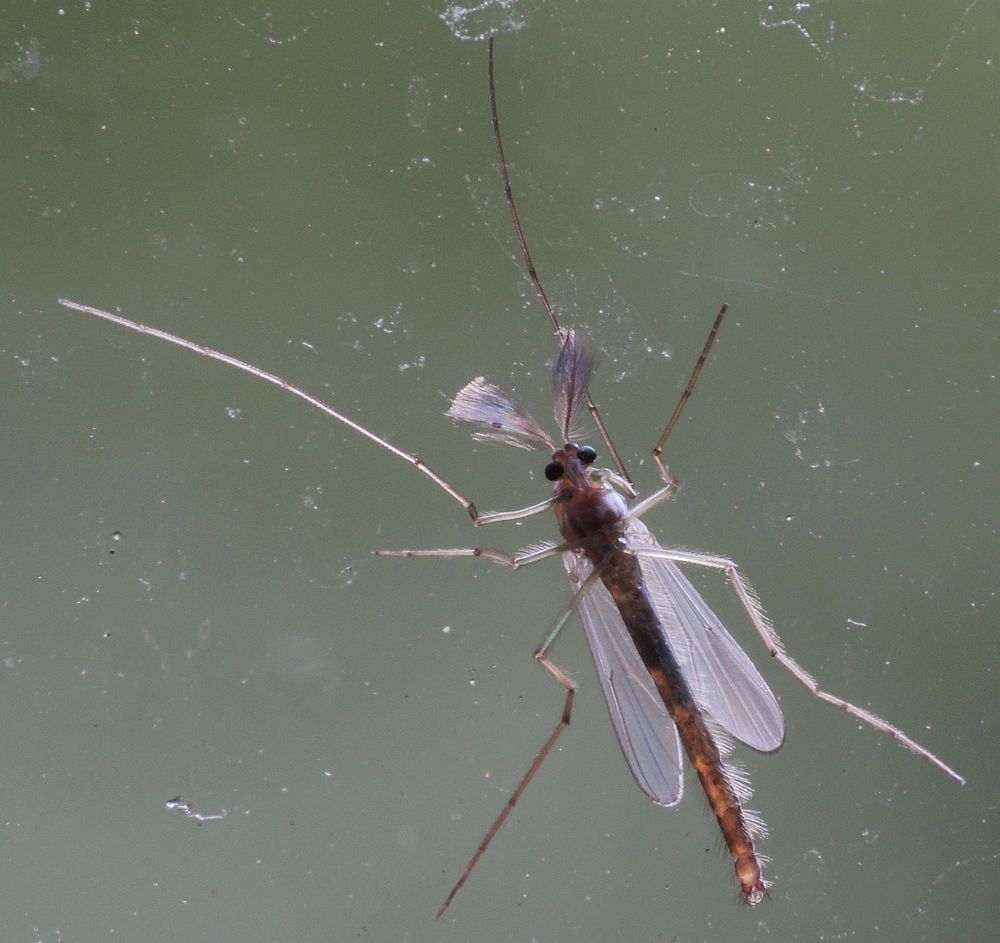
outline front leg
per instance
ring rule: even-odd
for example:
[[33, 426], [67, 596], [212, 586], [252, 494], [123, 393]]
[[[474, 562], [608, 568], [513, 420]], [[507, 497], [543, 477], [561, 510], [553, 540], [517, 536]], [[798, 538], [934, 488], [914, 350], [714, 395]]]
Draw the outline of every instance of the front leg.
[[555, 544], [547, 543], [539, 546], [527, 548], [514, 554], [486, 548], [395, 549], [379, 549], [372, 552], [375, 556], [410, 558], [461, 558], [476, 557], [483, 558], [515, 570], [519, 568], [548, 558], [571, 548], [569, 544]]

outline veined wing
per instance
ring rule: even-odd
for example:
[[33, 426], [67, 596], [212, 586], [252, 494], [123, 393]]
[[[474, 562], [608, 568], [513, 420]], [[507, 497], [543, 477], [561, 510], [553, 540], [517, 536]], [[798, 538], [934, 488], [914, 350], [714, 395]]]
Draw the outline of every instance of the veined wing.
[[[579, 601], [578, 608], [616, 735], [631, 772], [641, 789], [655, 802], [664, 806], [672, 806], [680, 801], [683, 788], [681, 746], [676, 727], [636, 649], [609, 592], [601, 581], [596, 581]], [[586, 579], [593, 567], [586, 559], [571, 552], [563, 553], [564, 564], [577, 588]]]
[[[784, 719], [773, 693], [747, 655], [729, 633], [676, 563], [668, 559], [638, 555], [638, 559], [647, 589], [664, 626], [669, 644], [680, 664], [697, 703], [723, 728], [738, 740], [755, 749], [767, 752], [778, 750], [784, 739]], [[627, 546], [636, 549], [659, 546], [654, 537], [641, 521], [633, 519], [626, 525]]]

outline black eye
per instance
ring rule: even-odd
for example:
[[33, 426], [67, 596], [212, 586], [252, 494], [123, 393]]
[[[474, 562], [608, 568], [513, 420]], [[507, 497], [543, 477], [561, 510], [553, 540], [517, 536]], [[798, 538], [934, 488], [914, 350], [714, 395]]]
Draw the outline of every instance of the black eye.
[[564, 468], [562, 464], [553, 460], [547, 464], [544, 471], [547, 480], [552, 481], [556, 481], [563, 477], [564, 473]]
[[597, 459], [597, 453], [595, 449], [589, 446], [582, 446], [577, 453], [579, 459], [583, 464], [588, 465], [592, 464]]

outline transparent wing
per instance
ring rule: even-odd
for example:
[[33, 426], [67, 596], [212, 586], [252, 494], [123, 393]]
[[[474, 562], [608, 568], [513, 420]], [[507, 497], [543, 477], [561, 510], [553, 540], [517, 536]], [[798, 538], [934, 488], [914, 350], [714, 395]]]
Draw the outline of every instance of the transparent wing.
[[[723, 728], [738, 740], [755, 749], [766, 752], [778, 750], [784, 739], [784, 719], [775, 697], [747, 655], [729, 633], [678, 566], [669, 559], [638, 556], [644, 582], [664, 626], [669, 644], [680, 664], [697, 703]], [[641, 521], [631, 519], [625, 528], [628, 547], [636, 549], [658, 545], [654, 537]]]
[[[608, 590], [598, 580], [579, 601], [579, 611], [617, 738], [631, 772], [641, 789], [656, 803], [667, 807], [680, 802], [683, 787], [681, 748], [677, 731], [648, 672], [642, 662]], [[590, 574], [591, 564], [573, 553], [563, 553], [564, 565], [577, 587]]]
[[596, 353], [588, 347], [575, 331], [571, 329], [561, 333], [562, 340], [558, 356], [553, 368], [553, 386], [555, 419], [559, 426], [563, 442], [572, 442], [579, 432], [578, 425], [586, 405], [589, 385], [596, 366]]
[[526, 413], [502, 390], [482, 377], [476, 377], [457, 393], [445, 415], [454, 421], [482, 426], [487, 431], [474, 433], [474, 438], [485, 441], [496, 441], [530, 450], [542, 444], [554, 449], [554, 444], [548, 435], [532, 417]]

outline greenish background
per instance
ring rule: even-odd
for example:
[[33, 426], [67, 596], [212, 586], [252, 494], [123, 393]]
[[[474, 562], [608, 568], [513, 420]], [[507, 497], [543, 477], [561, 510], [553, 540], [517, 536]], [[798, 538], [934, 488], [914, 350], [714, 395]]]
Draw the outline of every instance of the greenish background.
[[[443, 3], [300, 3], [9, 3], [0, 22], [2, 225], [0, 579], [0, 935], [6, 941], [230, 941], [983, 940], [993, 932], [998, 864], [996, 511], [998, 7], [988, 2], [516, 3], [446, 26]], [[614, 740], [581, 633], [575, 625], [555, 653], [582, 685], [572, 728], [443, 922], [431, 915], [557, 715], [562, 694], [529, 655], [569, 596], [557, 562], [515, 574], [474, 561], [376, 561], [373, 547], [495, 545], [511, 549], [553, 535], [547, 520], [474, 533], [461, 509], [411, 469], [270, 385], [56, 306], [58, 296], [109, 308], [225, 350], [298, 382], [427, 460], [485, 508], [523, 507], [546, 494], [541, 456], [475, 444], [441, 417], [451, 393], [479, 372], [515, 391], [537, 417], [547, 419], [548, 328], [522, 271], [502, 196], [489, 124], [485, 45], [460, 37], [497, 27], [500, 106], [519, 204], [542, 277], [568, 322], [585, 328], [605, 354], [595, 393], [641, 486], [656, 486], [648, 455], [723, 299], [733, 311], [668, 454], [684, 491], [648, 519], [664, 542], [727, 553], [746, 567], [791, 651], [831, 689], [895, 720], [969, 777], [965, 788], [811, 697], [773, 663], [762, 665], [788, 715], [788, 743], [773, 757], [741, 751], [767, 823], [772, 897], [753, 912], [739, 905], [730, 865], [694, 780], [678, 809], [656, 809], [634, 787]], [[705, 592], [760, 664], [766, 660], [721, 579], [704, 579]], [[216, 820], [199, 825], [163, 804], [178, 793]]]

